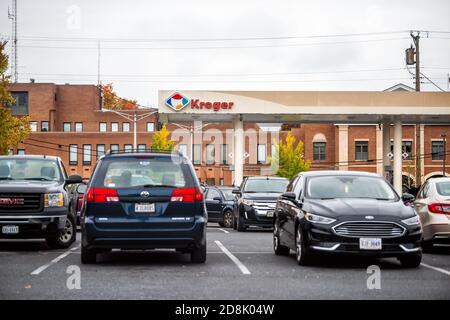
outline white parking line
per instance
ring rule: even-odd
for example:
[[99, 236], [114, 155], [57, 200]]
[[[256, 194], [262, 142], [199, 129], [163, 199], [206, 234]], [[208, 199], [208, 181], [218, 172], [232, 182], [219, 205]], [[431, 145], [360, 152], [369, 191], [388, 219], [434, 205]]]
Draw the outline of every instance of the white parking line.
[[423, 263], [421, 263], [421, 265], [427, 268], [440, 272], [449, 276], [450, 276], [450, 271], [449, 271], [436, 267]]
[[52, 265], [55, 264], [61, 260], [66, 257], [71, 253], [78, 249], [80, 247], [78, 246], [73, 248], [60, 255], [48, 263], [38, 268], [31, 273], [31, 275], [38, 275]]
[[251, 273], [245, 265], [236, 257], [219, 241], [217, 240], [215, 240], [216, 245], [232, 260], [241, 271], [244, 274], [251, 274]]
[[227, 234], [231, 233], [230, 232], [221, 228], [218, 229]]

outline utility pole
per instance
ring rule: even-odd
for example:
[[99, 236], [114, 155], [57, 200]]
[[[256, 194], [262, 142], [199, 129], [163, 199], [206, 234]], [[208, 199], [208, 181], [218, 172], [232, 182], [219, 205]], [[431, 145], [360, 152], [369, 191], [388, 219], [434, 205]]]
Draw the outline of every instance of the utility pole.
[[18, 64], [17, 43], [17, 0], [12, 0], [12, 12], [10, 12], [8, 7], [8, 18], [12, 20], [12, 44], [11, 48], [12, 52], [11, 57], [12, 55], [11, 71], [13, 82], [16, 83], [18, 82]]
[[[419, 187], [421, 183], [421, 147], [420, 142], [421, 144], [420, 129], [420, 124], [416, 124], [415, 127], [416, 136], [415, 141], [416, 148], [415, 169], [415, 182], [416, 187]], [[420, 59], [419, 45], [420, 37], [420, 32], [417, 32], [417, 35], [414, 35], [411, 31], [411, 36], [413, 40], [415, 48], [415, 91], [420, 93]]]
[[446, 177], [446, 134], [441, 134], [441, 136], [443, 140], [443, 177]]

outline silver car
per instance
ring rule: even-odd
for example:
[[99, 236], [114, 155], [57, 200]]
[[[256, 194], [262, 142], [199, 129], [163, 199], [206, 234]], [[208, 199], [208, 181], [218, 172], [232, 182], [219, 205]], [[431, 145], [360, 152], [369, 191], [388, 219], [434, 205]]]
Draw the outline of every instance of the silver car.
[[447, 177], [429, 179], [421, 188], [414, 203], [416, 210], [419, 214], [423, 229], [423, 241], [422, 246], [424, 251], [430, 251], [435, 243], [450, 243], [450, 178]]

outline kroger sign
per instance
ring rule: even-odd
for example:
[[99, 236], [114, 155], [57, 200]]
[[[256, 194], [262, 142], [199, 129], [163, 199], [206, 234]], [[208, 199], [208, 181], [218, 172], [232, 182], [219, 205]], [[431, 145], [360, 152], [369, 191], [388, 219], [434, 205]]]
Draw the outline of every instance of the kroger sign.
[[190, 109], [209, 109], [217, 112], [221, 110], [229, 110], [233, 108], [234, 102], [230, 102], [216, 101], [212, 102], [208, 101], [200, 101], [200, 99], [189, 99], [178, 93], [175, 93], [165, 100], [165, 104], [172, 109], [176, 111], [180, 111], [184, 109], [190, 105]]

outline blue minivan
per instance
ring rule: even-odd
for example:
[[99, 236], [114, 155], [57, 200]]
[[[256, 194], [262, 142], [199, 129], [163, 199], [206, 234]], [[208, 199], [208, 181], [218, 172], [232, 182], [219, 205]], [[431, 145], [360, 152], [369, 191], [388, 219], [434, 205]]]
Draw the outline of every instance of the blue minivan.
[[184, 253], [190, 253], [191, 263], [202, 263], [206, 262], [206, 235], [207, 213], [202, 190], [192, 165], [188, 159], [178, 152], [165, 152], [153, 150], [138, 151], [140, 152], [116, 152], [107, 154], [99, 159], [97, 163], [88, 186], [81, 213], [82, 242], [81, 251], [81, 263], [95, 263], [97, 254], [111, 251], [113, 249], [143, 249], [172, 248]]

